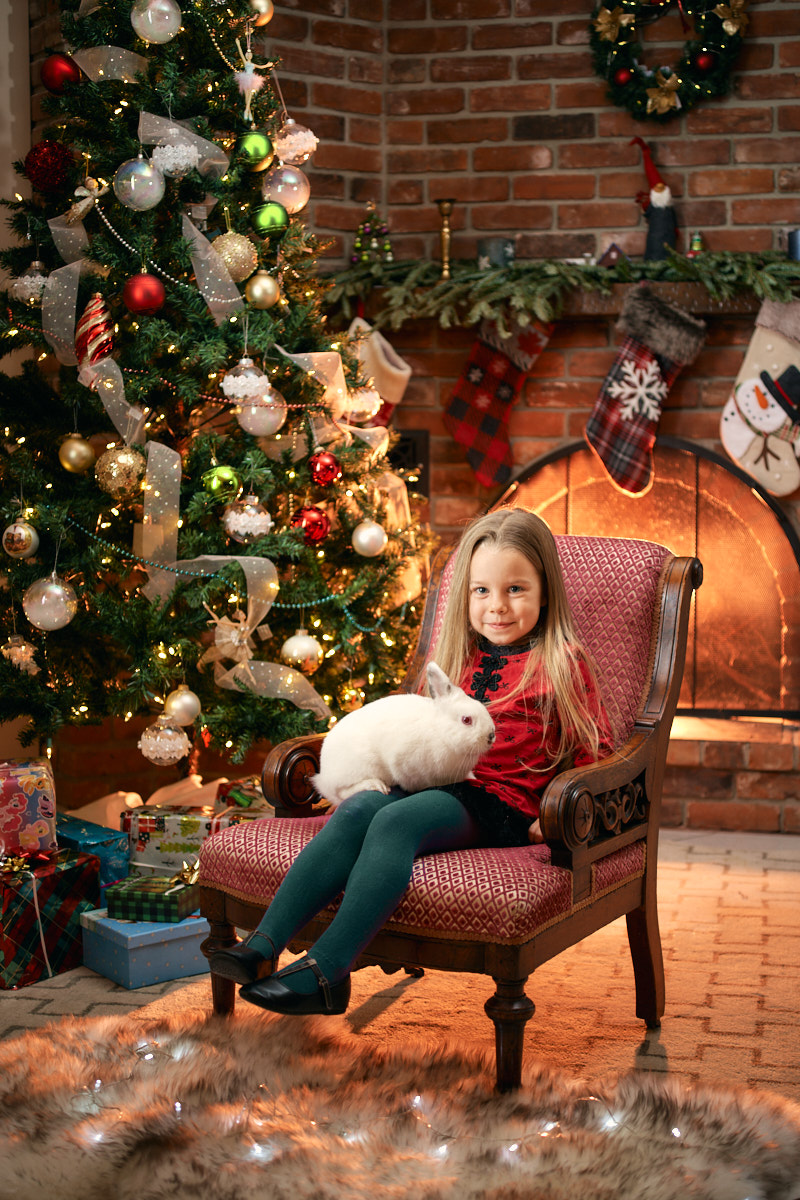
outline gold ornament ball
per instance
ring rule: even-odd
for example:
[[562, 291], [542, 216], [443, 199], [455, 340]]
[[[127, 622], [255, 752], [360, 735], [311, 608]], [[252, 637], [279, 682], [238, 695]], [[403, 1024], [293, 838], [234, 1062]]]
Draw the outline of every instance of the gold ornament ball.
[[95, 475], [100, 488], [115, 498], [122, 498], [134, 492], [141, 482], [145, 474], [147, 464], [143, 454], [131, 447], [124, 446], [108, 449], [96, 462]]
[[341, 687], [338, 693], [339, 705], [342, 710], [347, 713], [357, 710], [364, 704], [365, 696], [364, 690], [354, 684], [348, 684]]
[[268, 24], [273, 15], [274, 9], [273, 0], [250, 0], [250, 7], [256, 15], [254, 23], [258, 27]]
[[62, 441], [58, 453], [59, 460], [63, 468], [72, 473], [80, 474], [84, 473], [94, 464], [96, 456], [92, 445], [85, 439], [77, 433], [73, 433]]
[[256, 309], [268, 309], [278, 302], [281, 296], [280, 285], [266, 270], [258, 270], [249, 279], [245, 288], [245, 295], [248, 302]]
[[221, 256], [234, 282], [240, 282], [248, 278], [258, 266], [258, 254], [254, 245], [246, 236], [233, 232], [229, 232], [213, 240], [213, 246]]

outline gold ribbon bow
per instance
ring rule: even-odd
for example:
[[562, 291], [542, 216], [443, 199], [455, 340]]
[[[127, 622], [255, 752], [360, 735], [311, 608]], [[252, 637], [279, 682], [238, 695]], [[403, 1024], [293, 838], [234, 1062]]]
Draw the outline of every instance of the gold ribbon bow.
[[681, 84], [681, 80], [675, 73], [666, 78], [660, 70], [656, 74], [657, 87], [645, 89], [648, 97], [646, 112], [650, 113], [654, 111], [660, 114], [668, 112], [672, 109], [680, 107], [677, 91]]
[[724, 31], [730, 36], [743, 33], [749, 21], [749, 17], [744, 13], [748, 0], [730, 0], [730, 4], [718, 3], [713, 11], [721, 20]]
[[0, 869], [4, 872], [20, 874], [31, 870], [28, 861], [24, 856], [18, 855], [6, 855], [0, 865]]
[[181, 869], [169, 879], [171, 884], [183, 884], [190, 886], [197, 883], [199, 878], [199, 861], [195, 861], [191, 863], [184, 861]]
[[625, 14], [620, 6], [616, 6], [612, 11], [602, 6], [593, 22], [595, 28], [600, 38], [612, 42], [617, 40], [621, 28], [632, 24], [635, 18], [633, 14]]

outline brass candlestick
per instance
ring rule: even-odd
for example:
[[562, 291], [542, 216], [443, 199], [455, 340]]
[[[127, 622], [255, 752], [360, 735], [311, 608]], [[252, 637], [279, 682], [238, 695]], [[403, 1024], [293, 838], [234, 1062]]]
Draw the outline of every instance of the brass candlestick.
[[442, 266], [441, 279], [445, 280], [450, 278], [450, 243], [451, 233], [449, 220], [455, 200], [451, 198], [436, 201], [441, 219], [440, 244], [440, 251]]

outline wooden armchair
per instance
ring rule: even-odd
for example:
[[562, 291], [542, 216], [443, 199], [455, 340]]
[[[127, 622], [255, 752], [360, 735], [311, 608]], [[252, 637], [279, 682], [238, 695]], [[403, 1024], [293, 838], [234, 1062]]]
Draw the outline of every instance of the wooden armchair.
[[[386, 970], [430, 968], [490, 975], [496, 986], [484, 1009], [496, 1026], [497, 1088], [504, 1092], [520, 1085], [524, 1028], [535, 1007], [524, 991], [527, 978], [541, 963], [625, 914], [635, 977], [636, 1013], [651, 1028], [659, 1025], [665, 1002], [663, 966], [656, 903], [656, 878], [661, 790], [667, 747], [683, 669], [692, 592], [702, 581], [702, 565], [694, 558], [676, 558], [664, 547], [645, 541], [564, 535], [556, 538], [567, 590], [581, 639], [595, 658], [602, 690], [617, 730], [615, 754], [592, 766], [564, 771], [547, 788], [540, 813], [545, 845], [458, 851], [420, 857], [403, 901], [355, 966], [380, 965]], [[264, 792], [275, 803], [277, 818], [241, 823], [208, 839], [200, 853], [201, 910], [212, 930], [202, 949], [208, 955], [235, 942], [235, 928], [254, 929], [295, 856], [325, 820], [308, 777], [318, 769], [321, 735], [288, 740], [270, 751], [263, 768]], [[450, 560], [446, 552], [437, 557], [429, 587], [419, 643], [405, 683], [413, 687], [437, 633], [450, 580]], [[232, 1013], [235, 983], [212, 975], [214, 1012]], [[307, 949], [330, 921], [335, 905], [305, 926], [291, 948]]]

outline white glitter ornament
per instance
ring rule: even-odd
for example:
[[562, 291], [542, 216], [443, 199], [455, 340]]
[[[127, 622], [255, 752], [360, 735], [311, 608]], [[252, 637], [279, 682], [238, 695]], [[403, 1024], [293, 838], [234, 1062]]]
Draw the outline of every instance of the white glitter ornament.
[[250, 357], [244, 355], [237, 364], [226, 372], [220, 385], [224, 395], [230, 399], [259, 399], [270, 389], [269, 377], [256, 365]]
[[278, 203], [290, 214], [296, 214], [304, 208], [310, 197], [310, 184], [306, 175], [297, 167], [289, 164], [271, 168], [262, 178], [262, 194], [265, 201]]
[[274, 148], [282, 163], [297, 166], [307, 161], [317, 148], [318, 140], [311, 130], [297, 122], [293, 118], [287, 117], [278, 133], [273, 139]]
[[288, 665], [300, 670], [305, 674], [313, 674], [321, 663], [323, 656], [323, 649], [319, 642], [304, 629], [300, 628], [289, 638], [283, 644], [280, 652], [282, 661]]
[[179, 725], [184, 726], [192, 724], [201, 711], [202, 707], [199, 697], [183, 682], [175, 689], [167, 695], [164, 704], [164, 715], [170, 717], [172, 721]]
[[135, 0], [130, 13], [131, 24], [138, 36], [149, 43], [162, 44], [169, 42], [180, 31], [182, 19], [181, 11], [175, 0]]
[[164, 175], [177, 179], [181, 179], [191, 170], [197, 167], [199, 160], [199, 151], [196, 145], [187, 141], [181, 141], [177, 130], [173, 141], [164, 140], [155, 146], [152, 151], [151, 158], [152, 164]]
[[40, 302], [46, 286], [48, 277], [44, 263], [37, 259], [32, 262], [23, 275], [15, 279], [11, 287], [11, 293], [15, 299], [32, 307]]
[[249, 544], [266, 535], [272, 527], [272, 518], [265, 507], [254, 494], [249, 494], [234, 502], [225, 509], [222, 520], [223, 528], [230, 538], [240, 544]]
[[76, 593], [65, 580], [57, 576], [54, 569], [51, 575], [35, 582], [23, 594], [22, 604], [24, 613], [32, 625], [43, 631], [53, 631], [64, 627], [71, 621], [77, 611], [78, 603]]
[[3, 550], [12, 558], [25, 559], [35, 554], [39, 546], [39, 535], [35, 528], [21, 517], [6, 527], [2, 537]]
[[234, 282], [240, 282], [248, 278], [255, 270], [258, 264], [258, 252], [248, 237], [234, 232], [228, 232], [215, 239], [212, 246], [221, 256]]
[[375, 557], [381, 554], [387, 545], [388, 537], [385, 529], [377, 522], [370, 520], [364, 520], [355, 527], [351, 539], [353, 547], [359, 554], [365, 557]]
[[40, 669], [33, 659], [35, 647], [26, 641], [18, 634], [12, 634], [0, 648], [0, 653], [22, 672], [32, 675], [38, 674]]
[[191, 741], [176, 720], [163, 713], [149, 726], [144, 730], [138, 742], [138, 747], [145, 758], [157, 765], [170, 765], [179, 761], [188, 754], [191, 748]]
[[121, 204], [136, 211], [146, 211], [156, 206], [164, 196], [165, 182], [162, 172], [140, 154], [137, 158], [125, 161], [117, 170], [112, 185], [114, 193]]

